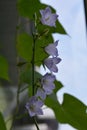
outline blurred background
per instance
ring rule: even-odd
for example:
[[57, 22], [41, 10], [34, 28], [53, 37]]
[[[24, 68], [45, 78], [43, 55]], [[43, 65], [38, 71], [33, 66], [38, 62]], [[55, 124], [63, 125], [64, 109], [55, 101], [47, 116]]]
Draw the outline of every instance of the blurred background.
[[[63, 83], [64, 87], [59, 91], [57, 95], [60, 100], [61, 103], [62, 101], [63, 93], [67, 92], [75, 96], [80, 99], [80, 100], [86, 104], [87, 104], [87, 96], [86, 91], [87, 93], [87, 86], [86, 88], [87, 82], [87, 62], [86, 58], [87, 52], [87, 43], [86, 39], [87, 35], [86, 33], [87, 15], [87, 0], [75, 0], [71, 1], [67, 0], [41, 0], [41, 2], [48, 4], [55, 8], [59, 16], [59, 20], [65, 29], [67, 31], [68, 35], [53, 34], [53, 36], [55, 40], [59, 40], [59, 44], [58, 47], [60, 57], [62, 58], [62, 62], [58, 65], [59, 71], [57, 75], [56, 74], [57, 79], [61, 81]], [[18, 12], [17, 14], [16, 2], [18, 1], [10, 0], [0, 0], [0, 54], [1, 54], [7, 58], [9, 65], [9, 74], [11, 81], [10, 83], [2, 79], [0, 81], [0, 111], [3, 112], [4, 116], [8, 118], [8, 117], [10, 113], [11, 116], [14, 111], [16, 106], [16, 102], [15, 95], [17, 87], [18, 82], [18, 78], [16, 62], [16, 53], [17, 55], [16, 48], [16, 39], [15, 41], [16, 34], [17, 18]], [[44, 117], [39, 116], [38, 120], [41, 130], [75, 130], [75, 129], [68, 125], [63, 124], [59, 124], [55, 119], [54, 113], [49, 109], [44, 109]], [[33, 121], [28, 117], [26, 119], [24, 118], [16, 122], [16, 120], [14, 126], [14, 130], [31, 130], [35, 129], [33, 125]], [[24, 98], [27, 93], [25, 90], [20, 97], [21, 101], [22, 101], [20, 105], [21, 111], [17, 114], [25, 112], [25, 110], [23, 102], [24, 101], [25, 103], [27, 96]], [[25, 22], [25, 21], [22, 17], [20, 20], [21, 23]], [[44, 73], [43, 69], [41, 67], [41, 72]], [[25, 29], [30, 26], [25, 25]], [[8, 127], [9, 127], [10, 122], [9, 120]], [[23, 125], [26, 124], [26, 127]]]

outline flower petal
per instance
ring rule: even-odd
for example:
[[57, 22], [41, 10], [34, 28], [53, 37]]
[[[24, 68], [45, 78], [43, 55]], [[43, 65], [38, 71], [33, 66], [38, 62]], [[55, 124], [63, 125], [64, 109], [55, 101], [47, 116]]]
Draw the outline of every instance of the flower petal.
[[61, 62], [61, 58], [57, 57], [53, 57], [53, 61], [56, 65], [57, 64]]
[[46, 97], [46, 94], [44, 90], [40, 88], [38, 88], [36, 95], [36, 96], [41, 98], [43, 101]]
[[45, 50], [48, 54], [54, 56], [52, 57], [56, 56], [57, 58], [58, 54], [58, 51], [56, 47], [58, 43], [58, 41], [57, 41], [53, 43], [48, 45], [49, 46], [45, 47]]
[[[41, 107], [43, 106], [43, 102], [35, 96], [32, 96], [26, 104], [25, 106], [28, 111], [28, 112], [31, 117], [37, 115], [42, 114], [42, 111]], [[39, 111], [40, 111], [40, 112], [39, 113]]]
[[54, 88], [55, 88], [55, 84], [53, 83], [55, 79], [55, 76], [51, 74], [47, 73], [42, 77], [41, 82], [42, 86], [46, 94], [48, 95], [52, 93]]
[[55, 28], [55, 23], [57, 19], [58, 15], [57, 15], [53, 13], [51, 13], [51, 11], [50, 7], [48, 7], [44, 10], [40, 10], [40, 13], [42, 17], [41, 16], [41, 21], [43, 25], [47, 25], [52, 27], [53, 25]]
[[58, 69], [56, 65], [57, 61], [56, 57], [54, 58], [48, 58], [44, 60], [44, 63], [51, 72], [56, 72], [54, 73], [58, 72]]

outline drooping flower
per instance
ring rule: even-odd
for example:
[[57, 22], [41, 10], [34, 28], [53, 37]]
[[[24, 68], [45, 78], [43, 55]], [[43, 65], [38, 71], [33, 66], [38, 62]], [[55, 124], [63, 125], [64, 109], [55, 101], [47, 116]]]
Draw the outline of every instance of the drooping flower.
[[50, 7], [48, 7], [44, 10], [40, 10], [40, 13], [42, 17], [41, 16], [41, 21], [43, 25], [47, 25], [52, 27], [53, 25], [55, 27], [56, 26], [55, 23], [57, 19], [58, 15], [54, 13], [51, 13], [51, 11]]
[[25, 106], [28, 111], [29, 115], [32, 117], [38, 115], [43, 115], [43, 112], [41, 108], [43, 106], [43, 102], [35, 96], [32, 96], [26, 104], [26, 106]]
[[58, 44], [58, 41], [57, 41], [53, 43], [48, 45], [48, 46], [45, 47], [45, 51], [50, 55], [54, 57], [55, 55], [57, 58], [58, 54], [58, 49], [56, 48]]
[[46, 97], [46, 92], [43, 90], [45, 89], [39, 88], [37, 90], [36, 96], [42, 99], [43, 101]]
[[46, 58], [44, 61], [44, 63], [51, 72], [53, 72], [57, 73], [58, 71], [58, 69], [56, 65], [57, 64], [62, 60], [58, 57], [54, 57], [52, 58]]
[[55, 79], [56, 79], [54, 75], [47, 73], [42, 77], [41, 82], [41, 84], [47, 95], [51, 94], [52, 93], [54, 88], [55, 88], [55, 84], [53, 83]]

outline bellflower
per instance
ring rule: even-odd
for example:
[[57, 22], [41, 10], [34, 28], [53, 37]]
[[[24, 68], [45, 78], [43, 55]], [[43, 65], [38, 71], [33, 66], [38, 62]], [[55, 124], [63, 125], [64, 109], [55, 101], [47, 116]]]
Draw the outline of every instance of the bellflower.
[[46, 58], [44, 61], [44, 63], [51, 72], [53, 72], [57, 73], [58, 71], [58, 69], [56, 65], [57, 64], [62, 60], [58, 57], [54, 57], [52, 58]]
[[54, 88], [55, 88], [55, 84], [53, 83], [55, 79], [56, 79], [54, 75], [47, 73], [42, 77], [41, 82], [41, 84], [47, 95], [51, 94], [52, 93]]
[[46, 92], [43, 90], [45, 89], [39, 88], [37, 90], [36, 96], [41, 98], [43, 101], [46, 97]]
[[28, 111], [29, 115], [32, 117], [38, 115], [42, 115], [43, 113], [41, 107], [43, 106], [43, 102], [35, 96], [32, 96], [26, 104], [26, 106], [25, 106]]
[[55, 23], [57, 19], [58, 15], [54, 13], [51, 13], [51, 11], [50, 7], [48, 7], [44, 10], [40, 10], [40, 13], [42, 17], [41, 16], [41, 21], [43, 25], [47, 25], [52, 27], [53, 25], [55, 28]]
[[57, 41], [53, 43], [48, 45], [48, 46], [45, 47], [45, 51], [50, 55], [54, 57], [55, 55], [57, 58], [58, 54], [58, 51], [56, 47], [58, 45], [58, 41]]

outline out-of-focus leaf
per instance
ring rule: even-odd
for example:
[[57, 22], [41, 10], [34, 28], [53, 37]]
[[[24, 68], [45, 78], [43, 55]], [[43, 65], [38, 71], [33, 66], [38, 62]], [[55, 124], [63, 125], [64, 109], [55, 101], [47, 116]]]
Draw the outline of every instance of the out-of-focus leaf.
[[23, 66], [24, 65], [28, 63], [26, 62], [20, 62], [16, 65], [19, 67]]
[[85, 104], [84, 104], [79, 100], [73, 96], [72, 96], [68, 94], [64, 94], [64, 99], [62, 104], [60, 104], [57, 100], [56, 96], [54, 95], [50, 97], [49, 96], [47, 100], [46, 98], [46, 105], [51, 108], [52, 108], [58, 121], [62, 123], [66, 123], [69, 124], [79, 130], [87, 130], [87, 117], [86, 108], [87, 108]]
[[[21, 34], [18, 36], [17, 44], [17, 48], [19, 56], [20, 56], [26, 60], [27, 62], [31, 62], [32, 56], [32, 47], [33, 41], [32, 37], [25, 33]], [[40, 37], [39, 40], [38, 38], [35, 44], [35, 64], [37, 65], [41, 65], [42, 62], [47, 56], [46, 52], [44, 51], [44, 47], [48, 45], [48, 44], [53, 42], [53, 39], [51, 35], [46, 36]]]
[[0, 130], [6, 130], [6, 126], [4, 120], [2, 113], [0, 111]]
[[22, 33], [24, 34], [20, 34], [17, 38], [17, 46], [18, 54], [27, 61], [30, 62], [31, 62], [32, 54], [32, 37], [27, 34], [28, 33]]
[[33, 17], [35, 13], [39, 15], [39, 10], [46, 7], [46, 5], [45, 4], [41, 4], [39, 0], [18, 0], [18, 4], [17, 5], [19, 13], [21, 16], [31, 18], [29, 19], [33, 19]]
[[0, 78], [2, 78], [6, 80], [9, 80], [8, 71], [8, 65], [7, 61], [4, 57], [0, 55]]
[[[20, 78], [21, 78], [21, 82], [26, 83], [30, 85], [32, 85], [32, 69], [26, 69], [26, 70], [22, 72]], [[37, 72], [35, 71], [34, 75], [35, 73], [35, 82], [37, 82], [37, 79], [41, 78], [41, 75]]]

